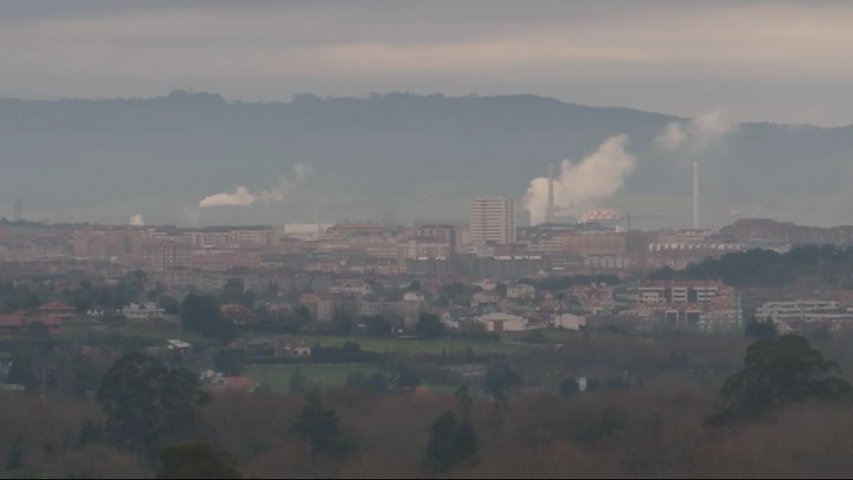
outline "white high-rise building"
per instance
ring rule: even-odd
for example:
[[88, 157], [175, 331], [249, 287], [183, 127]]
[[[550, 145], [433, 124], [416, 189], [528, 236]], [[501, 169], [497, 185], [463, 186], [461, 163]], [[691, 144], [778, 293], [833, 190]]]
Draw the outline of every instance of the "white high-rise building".
[[478, 197], [471, 201], [469, 212], [470, 238], [471, 245], [483, 245], [489, 242], [504, 244], [515, 243], [514, 200], [501, 197]]

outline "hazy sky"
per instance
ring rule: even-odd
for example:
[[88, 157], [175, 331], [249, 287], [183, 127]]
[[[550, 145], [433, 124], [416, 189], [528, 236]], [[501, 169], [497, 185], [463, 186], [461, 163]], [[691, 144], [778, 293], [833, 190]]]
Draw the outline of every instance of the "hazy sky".
[[214, 1], [50, 1], [25, 0], [0, 2], [0, 97], [32, 98], [158, 96], [177, 88], [218, 92], [233, 100], [289, 100], [294, 93], [363, 96], [370, 92], [403, 91], [455, 94], [533, 93], [585, 104], [626, 106], [691, 116], [718, 107], [727, 107], [737, 119], [833, 125], [853, 124], [853, 2], [687, 2], [683, 1], [579, 2], [473, 0], [300, 2]]

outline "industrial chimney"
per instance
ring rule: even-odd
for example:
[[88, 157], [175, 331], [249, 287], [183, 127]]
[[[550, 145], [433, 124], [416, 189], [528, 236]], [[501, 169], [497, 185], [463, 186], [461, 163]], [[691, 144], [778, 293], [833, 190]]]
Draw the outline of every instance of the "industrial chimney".
[[555, 206], [554, 203], [554, 173], [553, 169], [554, 165], [551, 162], [548, 169], [548, 203], [545, 216], [545, 223], [553, 223], [554, 221]]
[[699, 163], [697, 158], [693, 165], [693, 229], [700, 229], [699, 222]]

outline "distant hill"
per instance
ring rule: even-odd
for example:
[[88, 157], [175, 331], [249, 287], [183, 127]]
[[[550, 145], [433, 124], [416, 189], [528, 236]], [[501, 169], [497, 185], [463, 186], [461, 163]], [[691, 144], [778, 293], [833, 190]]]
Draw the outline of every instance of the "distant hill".
[[[237, 185], [259, 190], [277, 187], [281, 175], [289, 178], [283, 201], [249, 207], [221, 207], [203, 212], [204, 222], [276, 223], [395, 217], [399, 220], [464, 219], [468, 198], [482, 194], [499, 194], [521, 199], [531, 178], [545, 174], [547, 164], [564, 158], [579, 159], [610, 136], [623, 133], [631, 137], [630, 149], [640, 159], [624, 190], [604, 203], [631, 211], [640, 227], [665, 224], [689, 224], [691, 160], [650, 148], [651, 139], [678, 117], [623, 108], [588, 107], [535, 96], [465, 97], [423, 96], [395, 93], [359, 99], [298, 95], [289, 103], [228, 102], [217, 94], [176, 92], [164, 97], [141, 99], [36, 101], [0, 99], [0, 216], [11, 216], [13, 196], [22, 197], [25, 216], [67, 221], [125, 222], [138, 212], [150, 223], [184, 223], [198, 216], [197, 202], [209, 194], [232, 191]], [[714, 224], [729, 223], [735, 216], [773, 216], [806, 224], [853, 223], [853, 189], [848, 188], [853, 172], [853, 129], [764, 124], [745, 124], [702, 155], [703, 218]], [[293, 166], [306, 164], [311, 173], [297, 181]]]

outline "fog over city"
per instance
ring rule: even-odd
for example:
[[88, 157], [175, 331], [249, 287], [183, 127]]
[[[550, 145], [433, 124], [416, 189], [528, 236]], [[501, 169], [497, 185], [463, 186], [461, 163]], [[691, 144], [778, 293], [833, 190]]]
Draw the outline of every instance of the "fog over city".
[[[851, 97], [845, 94], [853, 67], [836, 59], [851, 56], [853, 7], [842, 2], [643, 2], [534, 2], [535, 8], [512, 2], [324, 2], [76, 2], [65, 5], [36, 1], [0, 4], [0, 61], [11, 66], [0, 79], [0, 154], [4, 167], [0, 187], [16, 192], [0, 200], [0, 215], [12, 217], [12, 195], [21, 196], [31, 216], [45, 220], [114, 222], [139, 214], [156, 223], [190, 224], [198, 220], [196, 204], [221, 207], [209, 218], [231, 223], [321, 221], [387, 216], [391, 209], [402, 220], [462, 220], [469, 195], [496, 194], [538, 202], [527, 193], [531, 179], [545, 177], [548, 164], [574, 165], [614, 136], [627, 135], [633, 167], [619, 174], [619, 184], [583, 207], [620, 207], [655, 216], [650, 225], [685, 224], [690, 212], [676, 206], [689, 197], [690, 163], [701, 156], [703, 201], [710, 224], [722, 225], [738, 214], [768, 216], [827, 225], [850, 221], [841, 204], [852, 199], [843, 178], [851, 172]], [[212, 95], [173, 96], [172, 91], [206, 92]], [[426, 96], [421, 98], [387, 95], [396, 91]], [[312, 175], [296, 175], [294, 168], [310, 168]], [[252, 206], [235, 212], [229, 205]], [[373, 174], [353, 176], [366, 168]]]
[[853, 203], [853, 2], [824, 0], [463, 0], [74, 0], [0, 0], [0, 470], [1, 478], [847, 478], [853, 476]]

